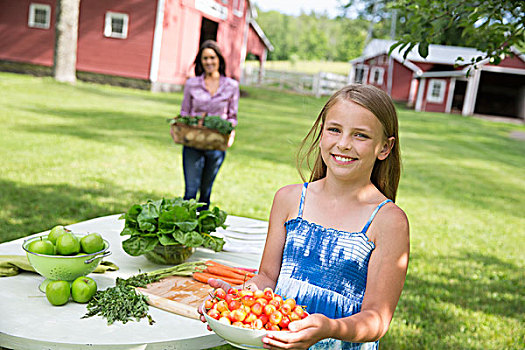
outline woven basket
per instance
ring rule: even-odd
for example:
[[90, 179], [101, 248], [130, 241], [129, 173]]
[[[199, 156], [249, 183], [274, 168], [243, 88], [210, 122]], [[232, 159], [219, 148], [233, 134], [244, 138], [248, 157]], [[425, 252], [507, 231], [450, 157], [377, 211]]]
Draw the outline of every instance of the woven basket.
[[202, 126], [196, 125], [194, 126], [181, 123], [173, 123], [171, 126], [171, 135], [175, 143], [203, 150], [218, 150], [225, 151], [227, 148], [228, 141], [230, 134], [226, 135], [222, 134], [217, 131]]

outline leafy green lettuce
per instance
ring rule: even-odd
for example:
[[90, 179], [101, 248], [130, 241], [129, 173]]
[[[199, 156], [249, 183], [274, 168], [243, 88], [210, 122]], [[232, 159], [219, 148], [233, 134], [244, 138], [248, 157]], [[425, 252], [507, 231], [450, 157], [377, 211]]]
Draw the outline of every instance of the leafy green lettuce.
[[127, 212], [119, 218], [125, 220], [125, 226], [120, 235], [130, 237], [122, 242], [122, 247], [129, 255], [138, 256], [151, 251], [159, 244], [166, 246], [179, 244], [190, 247], [203, 247], [218, 251], [222, 250], [224, 243], [222, 238], [210, 235], [219, 227], [225, 228], [226, 213], [215, 206], [212, 210], [196, 211], [202, 204], [193, 199], [186, 200], [179, 197], [170, 199], [149, 200], [145, 203], [132, 205]]

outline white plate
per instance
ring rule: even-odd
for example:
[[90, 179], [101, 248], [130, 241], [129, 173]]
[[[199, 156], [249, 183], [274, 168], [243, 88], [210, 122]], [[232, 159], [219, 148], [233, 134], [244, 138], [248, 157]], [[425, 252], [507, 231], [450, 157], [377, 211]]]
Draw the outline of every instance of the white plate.
[[245, 240], [233, 239], [228, 237], [224, 237], [225, 242], [235, 246], [243, 247], [247, 246], [252, 247], [264, 247], [265, 243], [265, 241], [255, 241]]
[[246, 227], [230, 227], [226, 230], [245, 234], [266, 234], [268, 230], [268, 227], [263, 227], [255, 228], [257, 227], [252, 228]]
[[246, 234], [233, 231], [221, 231], [221, 234], [225, 237], [236, 239], [247, 240], [263, 241], [266, 240], [266, 232], [263, 234]]
[[236, 253], [251, 254], [260, 254], [262, 253], [264, 249], [264, 245], [256, 246], [244, 246], [227, 244], [229, 243], [227, 241], [223, 247], [223, 251], [228, 252]]

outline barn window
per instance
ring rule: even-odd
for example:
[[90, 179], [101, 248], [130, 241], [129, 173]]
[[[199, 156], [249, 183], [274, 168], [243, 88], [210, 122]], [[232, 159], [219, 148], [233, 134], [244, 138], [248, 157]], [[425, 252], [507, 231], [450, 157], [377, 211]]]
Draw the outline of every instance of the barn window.
[[373, 67], [371, 70], [371, 75], [370, 77], [371, 81], [370, 81], [372, 84], [381, 85], [383, 84], [384, 68], [380, 67]]
[[354, 82], [362, 84], [362, 83], [366, 83], [366, 80], [368, 72], [368, 66], [360, 64], [361, 65], [357, 65], [355, 69], [355, 75]]
[[446, 80], [440, 79], [430, 79], [428, 88], [427, 93], [427, 102], [436, 103], [442, 103], [444, 100], [445, 90], [446, 84]]
[[31, 3], [29, 9], [29, 13], [28, 26], [34, 28], [49, 29], [50, 25], [51, 6], [46, 4]]
[[244, 4], [245, 0], [233, 0], [233, 14], [237, 16], [238, 17], [242, 17], [244, 13]]
[[128, 33], [128, 29], [129, 15], [122, 13], [110, 12], [106, 12], [105, 21], [104, 36], [108, 37], [124, 39], [127, 38]]

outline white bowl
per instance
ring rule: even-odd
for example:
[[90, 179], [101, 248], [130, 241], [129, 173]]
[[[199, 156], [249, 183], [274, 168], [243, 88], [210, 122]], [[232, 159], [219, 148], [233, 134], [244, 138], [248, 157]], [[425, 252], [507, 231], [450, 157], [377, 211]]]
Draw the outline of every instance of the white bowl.
[[262, 339], [266, 334], [273, 333], [266, 330], [257, 330], [228, 325], [220, 322], [212, 318], [205, 313], [203, 313], [211, 329], [219, 336], [225, 340], [231, 345], [243, 349], [263, 349]]

